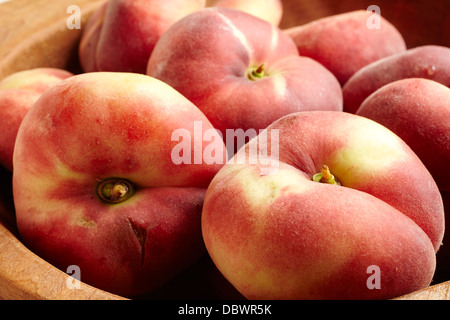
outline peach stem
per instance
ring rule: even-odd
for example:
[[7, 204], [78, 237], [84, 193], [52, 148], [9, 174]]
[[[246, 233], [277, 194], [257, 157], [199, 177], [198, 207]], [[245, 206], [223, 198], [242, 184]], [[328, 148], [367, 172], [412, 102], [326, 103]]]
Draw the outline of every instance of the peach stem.
[[322, 180], [325, 181], [331, 181], [329, 180], [334, 179], [334, 177], [331, 173], [328, 166], [324, 165], [323, 165], [321, 169], [322, 176]]
[[257, 68], [252, 70], [252, 71], [248, 73], [248, 78], [253, 81], [254, 81], [263, 77], [264, 77], [264, 64], [262, 64]]
[[116, 184], [112, 187], [111, 192], [112, 197], [116, 199], [119, 199], [125, 196], [128, 191], [128, 187], [125, 185], [119, 183], [117, 184]]
[[112, 178], [112, 179], [105, 180], [100, 183], [97, 188], [97, 193], [100, 199], [108, 203], [117, 203], [122, 202], [129, 198], [133, 193], [134, 189], [131, 183], [123, 179], [116, 179]]
[[338, 185], [340, 184], [336, 179], [333, 174], [332, 175], [329, 168], [327, 165], [323, 165], [321, 169], [320, 173], [318, 173], [313, 176], [313, 180], [317, 182], [327, 183], [329, 184]]

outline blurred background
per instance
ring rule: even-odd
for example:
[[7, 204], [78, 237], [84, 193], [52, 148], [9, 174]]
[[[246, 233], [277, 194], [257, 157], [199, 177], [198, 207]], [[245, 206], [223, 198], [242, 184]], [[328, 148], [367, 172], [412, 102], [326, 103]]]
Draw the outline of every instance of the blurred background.
[[355, 10], [365, 10], [371, 5], [376, 5], [380, 7], [381, 15], [395, 26], [403, 36], [409, 48], [421, 45], [430, 44], [450, 46], [450, 0], [339, 0], [317, 0], [313, 1], [297, 0], [283, 1], [284, 12], [284, 16], [280, 26], [282, 29], [306, 23], [318, 18], [322, 17]]

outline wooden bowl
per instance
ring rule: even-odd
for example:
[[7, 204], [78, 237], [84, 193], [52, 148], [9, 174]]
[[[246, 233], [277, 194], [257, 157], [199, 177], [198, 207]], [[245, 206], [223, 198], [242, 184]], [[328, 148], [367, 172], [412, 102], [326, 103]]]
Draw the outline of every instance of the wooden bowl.
[[[36, 67], [58, 67], [77, 73], [82, 72], [77, 57], [77, 48], [80, 37], [86, 22], [94, 10], [106, 0], [60, 0], [50, 3], [46, 0], [14, 0], [0, 4], [0, 79], [15, 72]], [[0, 268], [0, 299], [126, 299], [82, 283], [79, 288], [71, 289], [67, 284], [70, 279], [69, 275], [51, 265], [27, 249], [21, 242], [15, 224], [14, 209], [11, 187], [11, 173], [0, 168]], [[450, 16], [447, 0], [437, 1], [419, 0], [415, 1], [403, 0], [385, 0], [377, 2], [383, 16], [395, 25], [403, 35], [409, 48], [427, 44], [450, 46]], [[306, 23], [321, 17], [359, 9], [366, 9], [373, 1], [327, 0], [314, 1], [298, 0], [283, 0], [284, 14], [280, 27], [286, 28]], [[197, 287], [193, 298], [239, 298], [238, 294], [230, 287], [224, 287], [223, 292], [219, 292], [207, 284], [199, 287], [195, 281], [188, 280], [194, 276], [215, 273], [210, 261], [205, 258], [160, 291], [141, 298], [162, 299], [192, 299], [193, 287]], [[397, 298], [400, 299], [450, 299], [450, 282], [442, 281], [422, 290]], [[81, 8], [82, 18], [82, 29], [68, 29], [65, 22], [69, 16], [66, 10], [69, 5], [77, 5]]]

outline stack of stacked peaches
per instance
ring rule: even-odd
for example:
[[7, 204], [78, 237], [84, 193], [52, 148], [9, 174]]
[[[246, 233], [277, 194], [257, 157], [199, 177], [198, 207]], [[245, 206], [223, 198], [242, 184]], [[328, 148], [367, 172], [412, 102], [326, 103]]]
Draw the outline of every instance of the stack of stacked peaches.
[[450, 252], [445, 242], [445, 210], [449, 206], [450, 177], [446, 166], [450, 160], [450, 48], [437, 43], [408, 48], [401, 32], [373, 6], [330, 16], [288, 28], [279, 27], [286, 10], [281, 0], [165, 0], [110, 0], [101, 4], [83, 27], [77, 53], [82, 71], [77, 73], [47, 65], [10, 74], [0, 81], [0, 163], [11, 173], [14, 210], [19, 239], [29, 250], [63, 272], [76, 269], [76, 280], [121, 297], [152, 297], [207, 259], [216, 272], [198, 273], [194, 283], [205, 283], [224, 298], [269, 299], [391, 299], [434, 285], [438, 269], [450, 273], [445, 261]]

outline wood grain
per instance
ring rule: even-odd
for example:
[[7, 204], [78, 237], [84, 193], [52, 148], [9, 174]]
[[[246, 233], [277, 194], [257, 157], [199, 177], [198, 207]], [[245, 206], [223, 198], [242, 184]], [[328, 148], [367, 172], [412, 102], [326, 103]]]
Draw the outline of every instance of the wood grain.
[[71, 286], [72, 282], [67, 282], [72, 280], [69, 275], [57, 269], [37, 256], [26, 248], [6, 227], [0, 224], [0, 298], [4, 299], [25, 300], [31, 299], [74, 300], [119, 300], [125, 298], [114, 295], [98, 289], [81, 282], [79, 288]]
[[394, 300], [450, 300], [450, 280], [442, 283], [434, 285], [429, 287], [400, 297]]
[[[0, 4], [1, 27], [0, 32], [0, 79], [14, 72], [41, 66], [51, 66], [66, 69], [76, 73], [80, 70], [77, 57], [77, 45], [84, 26], [90, 15], [104, 0], [60, 0], [51, 2], [47, 0], [15, 0]], [[78, 5], [81, 10], [81, 29], [67, 29], [67, 19], [71, 16], [67, 12], [68, 5]]]
[[[77, 73], [81, 72], [77, 56], [77, 45], [86, 22], [94, 10], [106, 0], [60, 0], [56, 1], [40, 0], [13, 0], [0, 5], [0, 79], [14, 72], [37, 67], [58, 67]], [[125, 299], [82, 283], [80, 289], [69, 289], [67, 285], [68, 275], [62, 271], [57, 269], [34, 254], [22, 244], [16, 228], [11, 189], [11, 174], [0, 169], [0, 299]], [[450, 46], [450, 14], [447, 1], [408, 0], [383, 0], [377, 2], [381, 9], [381, 14], [395, 25], [403, 35], [409, 47], [427, 44], [434, 44]], [[364, 10], [374, 1], [356, 0], [323, 0], [319, 1], [283, 0], [284, 14], [280, 27], [286, 28], [306, 23], [325, 16], [360, 9]], [[401, 300], [450, 300], [450, 281], [437, 284], [416, 292], [397, 298]], [[66, 23], [69, 15], [66, 10], [69, 5], [77, 5], [81, 8], [82, 18], [81, 29], [68, 29]]]

